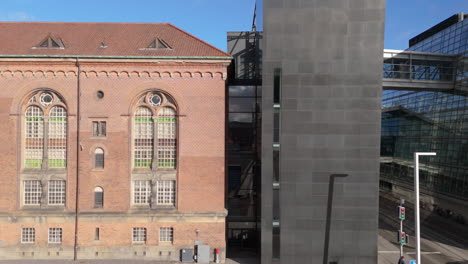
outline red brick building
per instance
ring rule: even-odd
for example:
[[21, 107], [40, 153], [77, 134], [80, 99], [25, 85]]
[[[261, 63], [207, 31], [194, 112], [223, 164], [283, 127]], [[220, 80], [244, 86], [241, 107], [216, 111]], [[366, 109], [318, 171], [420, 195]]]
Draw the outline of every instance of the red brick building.
[[180, 248], [193, 248], [195, 244], [205, 244], [221, 250], [223, 260], [225, 252], [225, 218], [227, 213], [224, 204], [225, 156], [225, 89], [226, 69], [230, 61], [230, 55], [169, 24], [87, 23], [0, 23], [0, 154], [0, 259], [61, 259], [118, 258], [164, 260], [178, 260]]

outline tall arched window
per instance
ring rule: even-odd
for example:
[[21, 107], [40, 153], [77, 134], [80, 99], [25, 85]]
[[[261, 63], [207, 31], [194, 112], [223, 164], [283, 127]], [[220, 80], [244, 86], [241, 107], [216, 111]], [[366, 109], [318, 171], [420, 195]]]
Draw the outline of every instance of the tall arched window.
[[48, 121], [48, 156], [49, 162], [48, 164], [50, 168], [62, 168], [66, 167], [66, 132], [67, 116], [65, 108], [61, 106], [53, 106], [50, 111]]
[[155, 92], [148, 92], [140, 98], [135, 109], [133, 120], [133, 142], [134, 168], [171, 169], [175, 169], [176, 165], [176, 149], [177, 133], [176, 134], [177, 121], [176, 106], [173, 99], [163, 93]]
[[104, 168], [104, 152], [102, 148], [96, 148], [94, 154], [95, 157], [94, 168]]
[[132, 174], [132, 204], [136, 207], [149, 208], [174, 208], [176, 203], [176, 177], [177, 155], [176, 151], [177, 147], [177, 107], [174, 100], [168, 95], [163, 92], [152, 91], [146, 93], [140, 97], [137, 103], [134, 107], [133, 120], [133, 167], [136, 169], [151, 169], [152, 179], [148, 179], [147, 174], [136, 173]]
[[170, 107], [164, 107], [159, 110], [157, 122], [158, 122], [158, 143], [157, 147], [158, 153], [158, 168], [175, 168], [176, 154], [176, 113], [174, 109]]
[[154, 142], [153, 140], [154, 136], [153, 113], [148, 107], [143, 106], [139, 106], [135, 112], [134, 123], [134, 164], [135, 168], [148, 168], [152, 165]]
[[40, 91], [33, 94], [29, 99], [25, 107], [25, 115], [24, 167], [27, 168], [40, 168], [44, 169], [51, 168], [66, 168], [67, 132], [67, 114], [66, 105], [56, 93], [48, 91]]
[[26, 109], [25, 118], [25, 142], [24, 165], [25, 168], [40, 168], [42, 164], [43, 159], [44, 139], [44, 121], [43, 112], [41, 108], [37, 106], [31, 105]]

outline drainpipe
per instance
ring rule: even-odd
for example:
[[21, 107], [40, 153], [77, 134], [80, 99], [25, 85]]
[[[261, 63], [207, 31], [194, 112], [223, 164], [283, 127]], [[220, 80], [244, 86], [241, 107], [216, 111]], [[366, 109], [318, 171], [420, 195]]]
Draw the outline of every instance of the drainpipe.
[[80, 135], [80, 99], [81, 95], [80, 84], [80, 78], [81, 70], [78, 57], [76, 59], [77, 75], [77, 115], [76, 113], [77, 126], [76, 143], [77, 141], [76, 150], [76, 173], [75, 206], [75, 226], [74, 249], [74, 260], [77, 261], [78, 241], [78, 223], [79, 207], [79, 203], [78, 199], [79, 195], [79, 169]]

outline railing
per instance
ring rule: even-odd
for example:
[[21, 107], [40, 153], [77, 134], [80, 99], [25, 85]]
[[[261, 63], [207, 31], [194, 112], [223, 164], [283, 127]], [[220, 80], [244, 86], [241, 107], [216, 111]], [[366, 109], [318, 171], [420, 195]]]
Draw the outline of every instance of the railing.
[[408, 51], [390, 50], [384, 50], [383, 77], [385, 79], [392, 79], [426, 81], [438, 81], [451, 82], [455, 81], [456, 75], [458, 55], [451, 55]]

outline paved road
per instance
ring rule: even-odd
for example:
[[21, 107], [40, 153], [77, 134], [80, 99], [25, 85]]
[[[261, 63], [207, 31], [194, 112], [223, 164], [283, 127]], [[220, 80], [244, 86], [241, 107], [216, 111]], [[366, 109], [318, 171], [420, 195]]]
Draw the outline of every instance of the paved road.
[[[443, 218], [437, 215], [431, 214], [427, 211], [421, 212], [421, 259], [424, 264], [468, 264], [468, 226], [458, 224], [452, 220]], [[396, 243], [396, 232], [399, 228], [399, 222], [396, 217], [396, 213], [397, 199], [390, 196], [386, 196], [380, 198], [379, 231], [379, 264], [396, 264], [399, 257], [399, 244]], [[410, 244], [404, 247], [405, 258], [408, 264], [410, 259], [415, 259], [415, 244], [413, 215], [411, 204], [407, 203], [407, 218], [404, 222], [404, 230], [410, 234]]]

